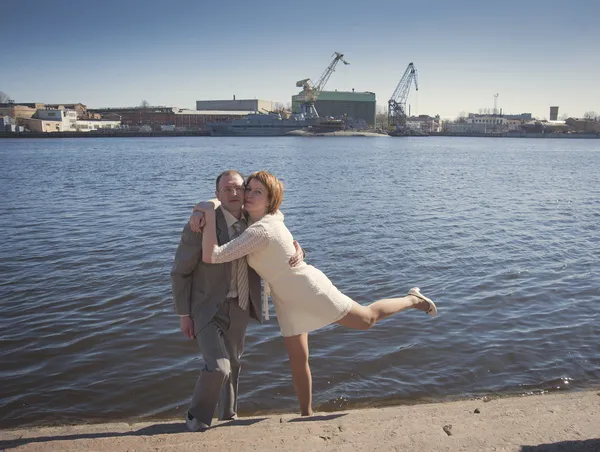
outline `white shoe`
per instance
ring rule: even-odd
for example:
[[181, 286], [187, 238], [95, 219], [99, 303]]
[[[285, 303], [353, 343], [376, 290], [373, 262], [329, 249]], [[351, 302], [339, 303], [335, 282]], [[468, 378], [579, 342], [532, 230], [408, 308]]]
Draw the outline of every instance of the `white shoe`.
[[437, 308], [435, 304], [432, 300], [420, 293], [420, 288], [416, 287], [409, 290], [408, 294], [416, 297], [428, 303], [429, 307], [425, 312], [431, 316], [436, 316], [437, 314]]
[[210, 427], [206, 424], [201, 422], [196, 418], [188, 411], [186, 414], [186, 425], [188, 429], [189, 430], [193, 432], [204, 431], [208, 429]]

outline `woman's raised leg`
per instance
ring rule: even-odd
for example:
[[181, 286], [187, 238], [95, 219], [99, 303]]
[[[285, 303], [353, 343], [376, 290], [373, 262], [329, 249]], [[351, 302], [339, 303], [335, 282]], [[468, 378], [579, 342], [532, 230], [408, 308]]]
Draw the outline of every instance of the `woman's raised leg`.
[[284, 337], [284, 341], [287, 351], [290, 363], [293, 384], [299, 401], [301, 413], [302, 416], [309, 416], [313, 414], [312, 407], [312, 378], [308, 360], [309, 356], [308, 341], [308, 334], [304, 333], [294, 336]]
[[399, 298], [380, 299], [366, 306], [361, 305], [355, 302], [350, 311], [342, 319], [337, 322], [341, 325], [355, 329], [366, 330], [372, 327], [379, 321], [399, 312], [412, 308], [416, 308], [432, 315], [437, 314], [437, 309], [432, 301], [422, 295], [417, 287], [409, 291], [409, 295]]

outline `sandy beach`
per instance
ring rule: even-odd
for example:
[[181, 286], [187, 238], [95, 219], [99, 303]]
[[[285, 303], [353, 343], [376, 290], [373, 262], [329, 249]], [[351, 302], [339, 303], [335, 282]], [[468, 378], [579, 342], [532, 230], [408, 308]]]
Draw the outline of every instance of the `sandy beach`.
[[206, 451], [232, 450], [237, 451], [390, 451], [452, 451], [595, 452], [600, 451], [600, 394], [597, 390], [506, 398], [479, 399], [442, 403], [355, 410], [333, 413], [318, 413], [310, 418], [301, 418], [293, 414], [271, 415], [259, 417], [249, 417], [227, 422], [217, 422], [206, 432], [191, 433], [186, 430], [182, 420], [138, 423], [118, 423], [21, 429], [0, 431], [0, 450], [37, 451]]

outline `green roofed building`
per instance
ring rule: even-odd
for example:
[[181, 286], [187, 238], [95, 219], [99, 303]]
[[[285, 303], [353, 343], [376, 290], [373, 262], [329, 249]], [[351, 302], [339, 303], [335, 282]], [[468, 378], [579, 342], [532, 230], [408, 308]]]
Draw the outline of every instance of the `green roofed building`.
[[[363, 120], [371, 127], [375, 125], [376, 107], [376, 97], [374, 93], [370, 92], [326, 91], [322, 91], [316, 101], [315, 107], [320, 117], [334, 117], [338, 118], [346, 115], [356, 121]], [[292, 112], [297, 113], [300, 111], [300, 103], [296, 94], [292, 97]]]

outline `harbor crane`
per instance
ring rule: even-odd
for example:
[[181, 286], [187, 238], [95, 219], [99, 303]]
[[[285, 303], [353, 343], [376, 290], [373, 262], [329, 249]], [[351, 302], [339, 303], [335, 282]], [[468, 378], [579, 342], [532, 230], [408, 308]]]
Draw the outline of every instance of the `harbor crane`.
[[391, 97], [388, 102], [388, 124], [390, 128], [395, 126], [396, 131], [401, 133], [404, 126], [405, 126], [407, 117], [406, 110], [406, 104], [412, 83], [414, 80], [415, 90], [418, 91], [417, 74], [413, 63], [411, 62], [406, 69]]
[[302, 87], [302, 91], [299, 95], [297, 99], [301, 102], [300, 107], [300, 112], [307, 118], [317, 118], [319, 117], [315, 107], [315, 102], [327, 83], [331, 75], [335, 70], [335, 68], [340, 61], [345, 65], [349, 64], [344, 58], [343, 54], [338, 52], [334, 52], [332, 60], [327, 68], [320, 77], [316, 83], [315, 83], [309, 78], [297, 81], [296, 84], [297, 87]]

